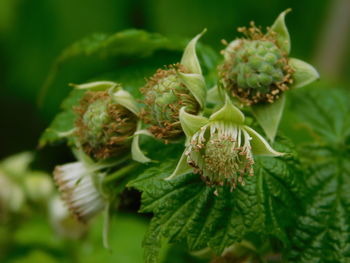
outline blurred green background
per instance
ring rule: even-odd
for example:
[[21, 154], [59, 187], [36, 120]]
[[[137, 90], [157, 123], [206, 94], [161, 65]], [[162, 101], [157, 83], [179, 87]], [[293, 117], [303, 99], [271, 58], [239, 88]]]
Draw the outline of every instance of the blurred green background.
[[[345, 0], [311, 0], [307, 1], [285, 0], [249, 0], [245, 1], [227, 0], [214, 1], [196, 0], [189, 1], [183, 0], [170, 1], [164, 0], [106, 0], [102, 1], [92, 0], [0, 0], [0, 121], [0, 157], [36, 147], [38, 137], [57, 111], [59, 103], [68, 92], [65, 86], [54, 92], [54, 98], [50, 98], [50, 105], [39, 107], [37, 103], [38, 97], [53, 61], [65, 47], [82, 38], [96, 32], [112, 33], [129, 28], [138, 28], [160, 33], [169, 37], [192, 37], [206, 27], [208, 32], [202, 40], [203, 43], [211, 45], [218, 51], [222, 48], [221, 39], [232, 40], [237, 34], [236, 27], [246, 25], [252, 20], [264, 27], [270, 25], [277, 15], [290, 6], [294, 11], [287, 16], [287, 23], [292, 39], [292, 55], [312, 63], [321, 71], [322, 77], [345, 82], [350, 80], [350, 68], [346, 64], [350, 61], [349, 28], [349, 20], [338, 14], [334, 20], [334, 13], [343, 10], [344, 6], [338, 10]], [[336, 62], [331, 65], [333, 72], [323, 65], [333, 62], [327, 57], [334, 52], [338, 54]], [[323, 41], [330, 35], [337, 39], [330, 41]], [[346, 20], [340, 25], [334, 22], [341, 19]], [[80, 72], [68, 73], [79, 76]], [[336, 43], [341, 41], [341, 47]]]
[[[222, 48], [221, 39], [231, 40], [239, 35], [235, 28], [248, 25], [251, 20], [264, 27], [269, 26], [280, 12], [288, 8], [293, 10], [287, 17], [287, 24], [292, 40], [292, 49], [291, 56], [299, 58], [312, 64], [321, 72], [321, 82], [314, 84], [346, 88], [350, 89], [350, 0], [248, 0], [244, 1], [232, 0], [103, 0], [0, 0], [0, 159], [24, 150], [35, 150], [40, 135], [58, 111], [60, 103], [70, 89], [64, 80], [73, 78], [77, 83], [86, 81], [84, 73], [73, 67], [60, 73], [60, 77], [63, 81], [49, 90], [42, 102], [38, 103], [45, 81], [52, 65], [63, 49], [74, 42], [94, 33], [111, 33], [130, 28], [136, 28], [158, 33], [174, 39], [182, 37], [189, 39], [207, 27], [208, 31], [200, 42], [213, 47], [218, 53]], [[39, 211], [38, 219], [32, 220], [15, 231], [12, 242], [18, 246], [9, 256], [18, 262], [63, 262], [63, 259], [78, 257], [75, 262], [101, 262], [108, 259], [114, 262], [141, 262], [142, 253], [140, 245], [147, 221], [127, 215], [121, 215], [113, 241], [116, 247], [123, 246], [112, 255], [106, 250], [94, 251], [100, 246], [100, 221], [90, 235], [87, 242], [76, 248], [76, 243], [67, 244], [63, 241], [54, 240], [44, 218]], [[38, 168], [50, 171], [54, 165], [70, 159], [68, 150], [63, 147], [53, 149], [44, 149], [40, 154]], [[36, 235], [37, 231], [42, 234], [33, 248], [32, 242]], [[132, 224], [134, 234], [122, 233]], [[131, 240], [117, 239], [125, 236], [131, 236]], [[98, 258], [90, 258], [91, 254], [96, 254]], [[72, 253], [67, 256], [60, 253]], [[25, 259], [21, 260], [21, 255], [25, 255]], [[0, 227], [0, 242], [2, 233]], [[32, 213], [29, 218], [34, 218]]]

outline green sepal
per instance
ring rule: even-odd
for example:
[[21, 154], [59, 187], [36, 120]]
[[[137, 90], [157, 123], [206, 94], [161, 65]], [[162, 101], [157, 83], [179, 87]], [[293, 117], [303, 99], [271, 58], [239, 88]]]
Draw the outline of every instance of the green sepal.
[[187, 67], [185, 68], [191, 72], [191, 73], [202, 74], [202, 73], [199, 61], [196, 52], [196, 44], [198, 40], [206, 31], [206, 29], [204, 29], [201, 33], [194, 37], [188, 44], [185, 49], [180, 63], [184, 66]]
[[294, 58], [290, 58], [289, 61], [289, 65], [293, 68], [294, 72], [292, 78], [293, 78], [293, 82], [290, 87], [293, 88], [299, 88], [307, 85], [318, 79], [319, 79], [320, 76], [316, 69], [311, 65], [301, 60]]
[[204, 78], [202, 75], [195, 73], [186, 73], [178, 72], [178, 76], [180, 77], [182, 81], [185, 85], [190, 91], [202, 108], [206, 107], [205, 106], [206, 98], [206, 87]]
[[71, 84], [69, 85], [77, 89], [84, 90], [99, 91], [103, 91], [108, 89], [115, 88], [119, 86], [120, 85], [116, 83], [111, 81], [95, 81], [97, 82], [92, 82], [81, 84]]
[[185, 151], [181, 156], [179, 161], [174, 171], [169, 177], [165, 178], [165, 180], [170, 180], [174, 179], [174, 178], [191, 172], [193, 170], [187, 162], [187, 157], [185, 153]]
[[245, 119], [244, 115], [237, 107], [233, 105], [230, 98], [226, 95], [225, 103], [223, 107], [219, 110], [211, 115], [209, 119], [211, 120], [209, 121], [228, 121], [239, 125], [243, 124]]
[[277, 42], [279, 46], [282, 50], [288, 54], [290, 53], [291, 45], [290, 36], [287, 27], [285, 23], [285, 18], [286, 14], [290, 12], [292, 10], [289, 8], [280, 14], [271, 27], [271, 30], [276, 33], [277, 33]]
[[217, 105], [215, 106], [224, 104], [225, 99], [223, 91], [217, 86], [219, 85], [215, 85], [208, 91], [207, 100], [208, 102]]
[[182, 128], [185, 134], [188, 138], [192, 137], [198, 130], [209, 122], [209, 120], [205, 117], [197, 115], [194, 115], [186, 112], [185, 107], [182, 107], [180, 110], [179, 117]]
[[250, 135], [251, 139], [250, 144], [254, 155], [271, 156], [281, 156], [285, 154], [275, 151], [263, 137], [254, 130], [248, 126], [244, 126], [244, 130]]
[[141, 129], [142, 125], [141, 121], [138, 121], [137, 125], [137, 129], [133, 137], [132, 142], [131, 149], [132, 159], [138, 162], [143, 163], [151, 162], [151, 159], [147, 158], [140, 148], [139, 142], [139, 138], [141, 134], [145, 134], [143, 133], [141, 133]]
[[251, 107], [253, 113], [256, 119], [264, 131], [266, 135], [271, 142], [273, 142], [277, 132], [282, 115], [285, 105], [285, 96], [286, 95], [282, 94], [279, 99], [272, 103], [256, 104]]
[[136, 101], [130, 93], [122, 89], [120, 89], [114, 93], [113, 96], [113, 100], [117, 103], [121, 105], [129, 110], [133, 113], [138, 116], [140, 111]]

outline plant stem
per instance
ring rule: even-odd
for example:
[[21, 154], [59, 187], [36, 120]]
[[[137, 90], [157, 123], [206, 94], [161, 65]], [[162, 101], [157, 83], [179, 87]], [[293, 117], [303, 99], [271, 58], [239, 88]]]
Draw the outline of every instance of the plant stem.
[[123, 176], [133, 170], [139, 166], [140, 166], [140, 164], [136, 162], [133, 162], [129, 164], [120, 169], [108, 176], [104, 178], [103, 183], [103, 184], [110, 183], [110, 182], [115, 180]]

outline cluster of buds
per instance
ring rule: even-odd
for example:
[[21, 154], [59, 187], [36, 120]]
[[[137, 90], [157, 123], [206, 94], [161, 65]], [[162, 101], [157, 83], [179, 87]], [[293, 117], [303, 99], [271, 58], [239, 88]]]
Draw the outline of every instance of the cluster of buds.
[[180, 63], [172, 65], [165, 69], [160, 69], [150, 78], [145, 86], [141, 90], [145, 97], [144, 102], [146, 107], [142, 110], [141, 117], [145, 123], [150, 125], [149, 130], [155, 137], [161, 139], [166, 142], [170, 140], [176, 140], [184, 134], [179, 121], [179, 111], [183, 106], [188, 113], [197, 115], [205, 106], [206, 92], [206, 88], [200, 65], [195, 50], [197, 41], [205, 31], [204, 31], [192, 39], [186, 47]]
[[[83, 161], [56, 167], [55, 178], [64, 200], [73, 213], [82, 221], [87, 221], [105, 207], [108, 200], [102, 192], [101, 180], [105, 175], [97, 169], [95, 163], [127, 155], [129, 150], [134, 160], [144, 163], [150, 161], [142, 152], [139, 146], [139, 135], [148, 134], [167, 143], [177, 141], [186, 134], [185, 150], [174, 172], [167, 180], [192, 171], [198, 174], [207, 185], [217, 187], [228, 185], [232, 191], [239, 185], [244, 185], [247, 176], [254, 176], [254, 155], [279, 156], [283, 154], [274, 150], [264, 138], [245, 124], [245, 118], [242, 112], [232, 104], [231, 98], [237, 98], [241, 104], [252, 107], [253, 112], [270, 139], [274, 137], [276, 128], [283, 108], [281, 101], [284, 91], [306, 85], [318, 78], [318, 73], [312, 66], [300, 60], [288, 57], [290, 50], [289, 34], [284, 21], [287, 10], [281, 14], [265, 34], [251, 22], [251, 28], [239, 28], [245, 37], [234, 40], [223, 50], [224, 60], [219, 69], [219, 90], [225, 91], [225, 101], [222, 107], [208, 118], [201, 115], [206, 105], [206, 86], [196, 51], [196, 43], [205, 31], [193, 38], [186, 47], [180, 62], [156, 71], [141, 90], [144, 96], [144, 108], [140, 111], [136, 102], [130, 94], [122, 89], [121, 85], [111, 82], [95, 82], [76, 86], [75, 87], [87, 91], [75, 110], [77, 114], [75, 133], [77, 148], [83, 151], [92, 160], [93, 166]], [[275, 105], [274, 107], [258, 109], [256, 105]], [[147, 126], [147, 130], [142, 130], [142, 120]]]

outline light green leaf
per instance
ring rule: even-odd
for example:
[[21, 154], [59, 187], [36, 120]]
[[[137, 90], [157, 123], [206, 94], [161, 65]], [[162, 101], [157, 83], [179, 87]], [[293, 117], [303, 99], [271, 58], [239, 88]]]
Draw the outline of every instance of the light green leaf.
[[186, 112], [185, 108], [183, 106], [180, 110], [179, 117], [181, 124], [182, 128], [184, 132], [188, 138], [192, 137], [200, 128], [207, 124], [209, 120], [206, 118], [202, 116], [194, 115]]
[[285, 18], [286, 14], [290, 12], [292, 10], [289, 8], [280, 14], [271, 27], [271, 29], [272, 31], [277, 33], [277, 40], [279, 45], [282, 50], [288, 54], [290, 53], [291, 45], [290, 36], [287, 27], [285, 23]]
[[196, 36], [190, 41], [186, 47], [181, 60], [180, 64], [181, 64], [186, 67], [186, 69], [190, 71], [190, 73], [200, 74], [201, 76], [202, 72], [200, 65], [196, 52], [196, 44], [198, 40], [206, 31], [206, 29], [204, 29], [201, 33]]
[[294, 58], [290, 58], [289, 60], [289, 64], [295, 71], [293, 74], [292, 79], [293, 77], [293, 82], [291, 86], [291, 88], [299, 88], [307, 85], [311, 83], [320, 78], [320, 76], [316, 69], [311, 65], [301, 60]]
[[233, 104], [228, 96], [226, 94], [226, 98], [224, 106], [219, 110], [211, 115], [209, 119], [211, 120], [209, 121], [228, 121], [240, 125], [244, 123], [245, 118], [243, 113], [235, 106]]
[[202, 109], [205, 107], [206, 99], [206, 87], [204, 78], [202, 75], [193, 73], [189, 74], [190, 73], [184, 73], [178, 72], [178, 74], [185, 85], [190, 91], [192, 95], [196, 98], [197, 101], [200, 105]]
[[250, 143], [251, 145], [253, 154], [257, 155], [268, 156], [280, 156], [284, 154], [276, 151], [275, 151], [263, 137], [251, 128], [247, 126], [244, 126], [244, 128], [252, 138]]
[[286, 95], [282, 94], [279, 99], [272, 103], [256, 104], [251, 107], [253, 113], [256, 119], [260, 125], [271, 142], [273, 142], [276, 135], [285, 105], [285, 96]]

